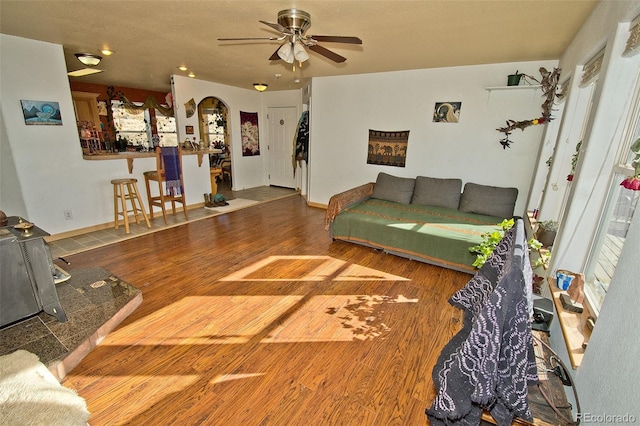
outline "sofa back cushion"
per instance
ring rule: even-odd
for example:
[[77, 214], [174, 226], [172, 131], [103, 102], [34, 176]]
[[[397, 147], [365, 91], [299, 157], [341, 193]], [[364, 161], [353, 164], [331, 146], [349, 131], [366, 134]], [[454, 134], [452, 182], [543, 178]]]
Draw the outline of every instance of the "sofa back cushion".
[[462, 188], [462, 179], [448, 179], [419, 176], [416, 179], [414, 192], [411, 201], [412, 204], [450, 208], [454, 209], [458, 209], [460, 200], [460, 195]]
[[387, 174], [383, 172], [380, 172], [377, 177], [372, 196], [374, 198], [406, 204], [410, 203], [414, 189], [415, 183], [415, 179], [398, 177]]
[[460, 201], [459, 209], [461, 212], [472, 213], [494, 216], [507, 219], [513, 217], [513, 212], [518, 193], [517, 188], [506, 188], [482, 185], [471, 183], [466, 183]]

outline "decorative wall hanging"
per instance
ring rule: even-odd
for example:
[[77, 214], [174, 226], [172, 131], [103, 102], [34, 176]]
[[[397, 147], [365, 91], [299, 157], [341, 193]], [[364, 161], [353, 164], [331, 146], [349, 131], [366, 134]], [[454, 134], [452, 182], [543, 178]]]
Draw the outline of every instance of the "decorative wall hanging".
[[194, 134], [194, 126], [190, 125], [186, 125], [188, 126], [185, 126], [185, 132], [190, 135]]
[[[143, 104], [137, 104], [129, 100], [122, 91], [118, 91], [112, 86], [107, 86], [107, 95], [109, 100], [118, 100], [124, 104], [123, 106], [132, 114], [136, 111], [142, 111], [153, 108], [159, 111], [163, 115], [169, 117], [174, 117], [174, 111], [171, 105], [168, 107], [161, 104], [152, 96], [148, 96]], [[111, 108], [107, 108], [107, 116], [109, 109]]]
[[301, 116], [299, 120], [298, 127], [294, 138], [295, 152], [295, 156], [293, 160], [293, 169], [295, 170], [298, 162], [305, 161], [308, 163], [309, 135], [309, 111], [304, 111]]
[[544, 97], [544, 101], [542, 105], [542, 113], [541, 117], [529, 120], [517, 121], [509, 119], [506, 122], [507, 126], [495, 129], [505, 134], [504, 138], [499, 141], [504, 149], [509, 148], [512, 142], [509, 138], [513, 130], [518, 129], [522, 130], [533, 125], [543, 124], [553, 119], [551, 115], [554, 103], [556, 98], [560, 98], [564, 95], [558, 92], [558, 82], [561, 70], [562, 69], [556, 68], [551, 72], [547, 71], [544, 67], [539, 68], [542, 78], [540, 82], [533, 77], [525, 74], [519, 74], [526, 79], [529, 79], [541, 85]]
[[433, 122], [452, 123], [458, 123], [459, 121], [461, 106], [461, 102], [436, 102], [433, 115]]
[[58, 102], [46, 101], [41, 101], [21, 100], [22, 109], [25, 122], [26, 125], [62, 125], [62, 121]]
[[242, 156], [256, 156], [260, 155], [258, 121], [258, 113], [254, 113], [240, 112], [242, 146]]
[[188, 102], [185, 103], [185, 109], [186, 117], [189, 118], [193, 116], [196, 110], [196, 105], [195, 101], [192, 97]]
[[401, 167], [405, 167], [409, 133], [411, 131], [391, 131], [393, 132], [373, 130], [369, 129], [369, 136], [367, 163], [372, 164]]

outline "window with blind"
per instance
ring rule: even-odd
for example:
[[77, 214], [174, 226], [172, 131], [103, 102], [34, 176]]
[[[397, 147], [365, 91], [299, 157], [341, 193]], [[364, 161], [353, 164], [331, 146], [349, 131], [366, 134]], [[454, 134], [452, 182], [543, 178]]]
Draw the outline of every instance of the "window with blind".
[[156, 108], [155, 113], [155, 125], [157, 130], [157, 134], [159, 138], [159, 144], [162, 146], [177, 146], [178, 144], [177, 132], [176, 123], [175, 117], [165, 116], [158, 110]]
[[117, 138], [126, 139], [128, 144], [135, 146], [142, 146], [148, 149], [149, 143], [149, 136], [148, 115], [145, 114], [146, 110], [135, 110], [130, 108], [126, 108], [122, 102], [115, 100], [111, 100], [111, 106], [114, 125], [117, 132]]

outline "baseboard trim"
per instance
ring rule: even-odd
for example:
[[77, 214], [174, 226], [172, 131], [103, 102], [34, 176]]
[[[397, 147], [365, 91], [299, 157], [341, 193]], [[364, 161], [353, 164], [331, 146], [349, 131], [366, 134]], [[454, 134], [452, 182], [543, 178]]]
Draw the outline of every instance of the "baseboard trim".
[[[109, 222], [76, 229], [55, 234], [45, 237], [45, 241], [52, 242], [66, 238], [70, 238], [91, 232], [107, 229], [114, 228], [116, 222], [113, 221]], [[202, 208], [204, 207], [204, 202], [187, 205], [187, 211]], [[135, 222], [135, 215], [129, 215], [129, 219], [130, 223]], [[176, 214], [183, 212], [183, 208], [176, 206]], [[157, 214], [155, 210], [153, 215], [162, 214], [160, 209], [159, 208]]]
[[321, 208], [326, 210], [328, 205], [326, 204], [319, 203], [313, 202], [311, 202], [307, 200], [307, 205], [310, 207]]

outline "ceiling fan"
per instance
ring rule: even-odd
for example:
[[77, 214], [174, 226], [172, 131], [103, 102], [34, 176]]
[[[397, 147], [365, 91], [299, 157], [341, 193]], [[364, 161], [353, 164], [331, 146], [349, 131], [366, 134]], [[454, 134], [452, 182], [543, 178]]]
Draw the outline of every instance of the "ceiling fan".
[[311, 23], [310, 14], [304, 11], [293, 8], [280, 11], [278, 15], [277, 23], [268, 22], [260, 20], [260, 22], [281, 33], [281, 36], [273, 37], [231, 38], [218, 38], [219, 41], [260, 40], [285, 41], [270, 57], [269, 60], [277, 60], [281, 59], [288, 63], [292, 63], [297, 60], [300, 65], [309, 58], [305, 48], [317, 53], [337, 63], [346, 62], [346, 58], [318, 44], [318, 42], [346, 43], [351, 44], [362, 44], [362, 40], [358, 37], [344, 36], [331, 36], [305, 35], [306, 30], [310, 27]]

